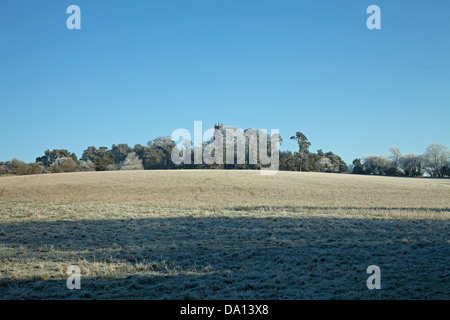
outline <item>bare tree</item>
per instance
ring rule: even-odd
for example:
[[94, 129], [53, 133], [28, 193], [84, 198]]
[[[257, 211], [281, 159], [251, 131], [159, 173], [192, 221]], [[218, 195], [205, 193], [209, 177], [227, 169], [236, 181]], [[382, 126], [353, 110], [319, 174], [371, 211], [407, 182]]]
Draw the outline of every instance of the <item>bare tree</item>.
[[422, 163], [423, 161], [421, 156], [416, 155], [412, 154], [409, 154], [404, 156], [399, 159], [399, 168], [403, 171], [405, 175], [411, 177], [422, 176], [423, 174]]
[[82, 170], [83, 171], [95, 171], [95, 163], [90, 160], [85, 160], [87, 161], [81, 160], [80, 159], [79, 163]]
[[402, 156], [402, 153], [398, 147], [394, 146], [393, 145], [390, 149], [391, 154], [390, 154], [389, 158], [392, 162], [392, 164], [394, 167], [398, 167], [399, 165], [399, 161]]
[[444, 175], [444, 171], [450, 159], [450, 152], [447, 146], [439, 143], [433, 143], [428, 146], [424, 155], [423, 154], [424, 162], [424, 168], [430, 176], [435, 177], [441, 177]]
[[371, 156], [364, 157], [364, 168], [366, 173], [370, 174], [381, 175], [385, 175], [390, 166], [390, 162], [386, 156], [369, 155]]
[[129, 154], [128, 155], [123, 162], [119, 166], [121, 170], [143, 170], [144, 168], [142, 160], [141, 160], [135, 152], [133, 152]]
[[322, 157], [319, 161], [319, 163], [318, 163], [320, 167], [322, 172], [331, 172], [335, 171], [335, 168], [330, 159], [326, 157]]

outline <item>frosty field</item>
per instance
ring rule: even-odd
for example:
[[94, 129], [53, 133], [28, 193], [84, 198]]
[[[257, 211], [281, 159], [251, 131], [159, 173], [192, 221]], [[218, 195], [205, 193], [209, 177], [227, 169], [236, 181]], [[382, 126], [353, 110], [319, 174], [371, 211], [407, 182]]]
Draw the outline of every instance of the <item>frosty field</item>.
[[[405, 178], [316, 173], [280, 172], [272, 176], [262, 176], [258, 171], [190, 170], [172, 171], [126, 171], [67, 173], [30, 176], [0, 177], [0, 299], [348, 299], [450, 299], [450, 179]], [[81, 270], [81, 290], [69, 290], [66, 286], [68, 265], [78, 265]], [[366, 285], [368, 265], [378, 265], [381, 270], [381, 290], [369, 290]]]

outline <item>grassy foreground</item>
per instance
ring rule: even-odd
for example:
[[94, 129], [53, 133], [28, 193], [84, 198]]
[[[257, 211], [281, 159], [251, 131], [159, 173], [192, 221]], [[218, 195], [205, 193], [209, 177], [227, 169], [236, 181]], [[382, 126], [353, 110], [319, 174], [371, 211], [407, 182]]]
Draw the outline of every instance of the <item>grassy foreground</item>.
[[[264, 176], [256, 171], [186, 170], [182, 171], [135, 171], [93, 172], [27, 176], [0, 177], [0, 299], [7, 299], [333, 299], [450, 299], [450, 294], [450, 179], [403, 178], [314, 173], [280, 172], [272, 176]], [[68, 265], [79, 265], [82, 274], [80, 290], [68, 290], [66, 286]], [[368, 265], [381, 267], [381, 290], [369, 290], [366, 285]]]

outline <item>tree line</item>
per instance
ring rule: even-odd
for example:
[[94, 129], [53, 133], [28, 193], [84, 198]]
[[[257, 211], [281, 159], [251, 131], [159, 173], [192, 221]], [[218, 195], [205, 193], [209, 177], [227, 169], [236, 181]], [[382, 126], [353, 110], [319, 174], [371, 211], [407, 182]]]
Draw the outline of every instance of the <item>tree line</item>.
[[403, 155], [401, 151], [398, 147], [390, 147], [390, 156], [378, 155], [371, 155], [361, 158], [354, 159], [350, 167], [350, 172], [356, 174], [366, 174], [379, 175], [396, 176], [419, 177], [426, 175], [432, 177], [450, 177], [450, 153], [447, 146], [439, 143], [431, 143], [426, 149], [424, 153], [420, 155], [412, 154]]
[[[172, 151], [181, 154], [188, 148], [195, 149], [191, 144], [179, 149], [175, 141], [171, 141], [171, 137], [160, 136], [144, 145], [137, 144], [132, 147], [127, 144], [113, 144], [111, 148], [90, 146], [83, 152], [81, 158], [66, 149], [59, 149], [47, 150], [32, 163], [26, 163], [17, 159], [0, 163], [0, 175], [14, 174], [19, 175], [88, 171], [141, 170], [188, 169], [259, 169], [264, 166], [258, 161], [255, 165], [248, 162], [248, 140], [245, 141], [245, 164], [230, 164], [225, 162], [225, 151], [223, 164], [195, 164], [193, 160], [190, 164], [175, 164], [172, 160]], [[342, 158], [331, 151], [324, 152], [320, 148], [316, 153], [309, 150], [311, 144], [302, 132], [298, 132], [289, 138], [298, 144], [298, 151], [279, 151], [279, 170], [288, 171], [321, 172], [344, 173], [401, 176], [417, 177], [426, 174], [432, 177], [440, 177], [449, 176], [450, 154], [446, 146], [439, 144], [431, 144], [423, 155], [415, 155], [411, 154], [403, 155], [398, 147], [392, 147], [390, 157], [373, 155], [355, 159], [349, 167]], [[212, 140], [203, 143], [202, 150], [214, 141]], [[267, 150], [270, 155], [270, 139], [267, 139]], [[195, 153], [191, 151], [192, 159]], [[283, 140], [280, 136], [280, 145]]]

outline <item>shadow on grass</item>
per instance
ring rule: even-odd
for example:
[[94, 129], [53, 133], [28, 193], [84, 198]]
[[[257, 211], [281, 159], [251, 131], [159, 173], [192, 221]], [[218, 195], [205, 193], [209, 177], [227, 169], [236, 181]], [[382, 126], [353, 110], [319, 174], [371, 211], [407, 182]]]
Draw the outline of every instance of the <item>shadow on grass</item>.
[[232, 207], [231, 210], [240, 211], [249, 211], [260, 210], [264, 211], [283, 210], [294, 212], [302, 212], [306, 210], [317, 211], [323, 211], [346, 210], [355, 210], [362, 211], [366, 210], [373, 211], [405, 211], [418, 212], [422, 211], [429, 212], [450, 212], [450, 208], [438, 208], [416, 207], [370, 207], [346, 206], [342, 207], [324, 206], [238, 206], [236, 207]]
[[[318, 218], [304, 217], [289, 218], [279, 217], [255, 218], [221, 217], [187, 217], [65, 221], [45, 222], [37, 221], [6, 223], [0, 224], [0, 258], [2, 262], [0, 286], [0, 298], [5, 299], [228, 299], [449, 299], [450, 267], [449, 223], [445, 220], [407, 219], [361, 219], [322, 217]], [[67, 290], [65, 270], [70, 265], [79, 265], [82, 273], [82, 290]], [[366, 284], [368, 266], [373, 264], [381, 268], [382, 290], [368, 290]]]

